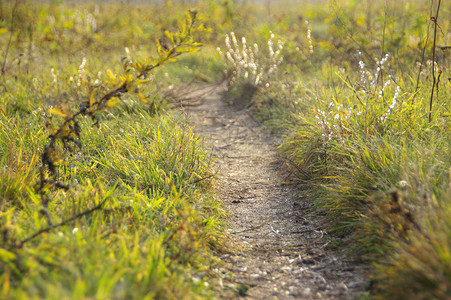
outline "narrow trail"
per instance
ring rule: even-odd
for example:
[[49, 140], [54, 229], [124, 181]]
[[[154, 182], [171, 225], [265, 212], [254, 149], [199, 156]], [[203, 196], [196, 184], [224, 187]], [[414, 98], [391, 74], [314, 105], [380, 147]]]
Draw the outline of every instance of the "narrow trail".
[[219, 199], [230, 212], [227, 221], [233, 252], [220, 256], [225, 265], [215, 270], [220, 277], [220, 285], [219, 298], [234, 299], [242, 296], [248, 299], [351, 299], [363, 291], [365, 268], [335, 252], [327, 250], [330, 239], [325, 231], [321, 228], [321, 217], [310, 213], [314, 200], [309, 194], [309, 189], [283, 183], [284, 175], [276, 150], [278, 144], [274, 138], [264, 133], [262, 129], [245, 111], [227, 104], [222, 98], [221, 90], [219, 88], [196, 106], [185, 108], [186, 113], [195, 126], [197, 132], [211, 145], [218, 175], [216, 186], [219, 191]]

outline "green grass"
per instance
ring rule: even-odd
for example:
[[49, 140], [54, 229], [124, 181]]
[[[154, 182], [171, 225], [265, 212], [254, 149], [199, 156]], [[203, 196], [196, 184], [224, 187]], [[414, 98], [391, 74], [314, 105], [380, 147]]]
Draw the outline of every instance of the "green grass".
[[[451, 296], [449, 261], [450, 237], [449, 187], [451, 182], [450, 85], [442, 80], [439, 85], [439, 94], [434, 97], [432, 112], [429, 107], [432, 83], [431, 65], [433, 28], [425, 45], [429, 5], [427, 1], [410, 2], [354, 1], [331, 1], [327, 7], [307, 3], [298, 11], [294, 3], [287, 9], [273, 4], [271, 16], [260, 16], [284, 43], [282, 51], [284, 62], [270, 74], [262, 73], [266, 81], [255, 86], [256, 91], [247, 102], [248, 110], [272, 131], [282, 137], [281, 153], [295, 163], [299, 179], [314, 184], [318, 210], [326, 213], [332, 222], [329, 229], [342, 244], [351, 244], [353, 249], [350, 254], [374, 265], [371, 290], [373, 297], [384, 299], [443, 299]], [[230, 97], [234, 99], [246, 93], [253, 84], [251, 76], [246, 77], [242, 67], [251, 72], [252, 61], [245, 57], [246, 64], [225, 59], [229, 74], [242, 74], [232, 79]], [[241, 50], [240, 38], [245, 35], [248, 46], [255, 42], [265, 51], [268, 36], [239, 31], [238, 46], [222, 46], [222, 52]], [[449, 5], [441, 7], [437, 45], [449, 44]], [[449, 77], [449, 52], [437, 48], [440, 58], [437, 65], [444, 79]], [[257, 65], [270, 65], [271, 55], [256, 55]], [[426, 46], [424, 66], [420, 75], [418, 65], [422, 60], [422, 51]], [[311, 42], [307, 36], [311, 28]], [[388, 53], [387, 61], [380, 61]], [[261, 28], [258, 22], [253, 28]]]
[[[318, 210], [327, 214], [331, 221], [329, 229], [339, 241], [353, 245], [350, 253], [373, 265], [371, 296], [383, 299], [443, 299], [451, 296], [450, 251], [451, 247], [450, 172], [451, 168], [450, 85], [450, 52], [444, 46], [449, 46], [450, 8], [448, 3], [442, 2], [437, 39], [437, 66], [441, 73], [439, 88], [430, 111], [433, 33], [430, 18], [430, 1], [357, 1], [256, 2], [200, 1], [195, 6], [209, 18], [205, 22], [212, 31], [195, 37], [205, 44], [201, 53], [181, 55], [176, 62], [155, 70], [152, 81], [141, 91], [149, 102], [143, 103], [133, 96], [124, 96], [117, 106], [99, 114], [99, 127], [88, 119], [81, 120], [82, 148], [67, 156], [57, 175], [72, 188], [68, 191], [54, 190], [48, 211], [54, 225], [105, 200], [105, 207], [29, 241], [19, 250], [10, 246], [49, 224], [41, 213], [41, 200], [35, 188], [39, 175], [40, 156], [50, 131], [48, 110], [62, 104], [74, 111], [88, 98], [84, 88], [78, 85], [80, 76], [89, 75], [92, 80], [104, 81], [109, 68], [116, 74], [121, 73], [120, 57], [126, 55], [125, 47], [133, 57], [157, 59], [155, 39], [164, 39], [165, 30], [173, 31], [187, 7], [180, 2], [157, 4], [82, 3], [76, 6], [57, 2], [44, 5], [20, 4], [15, 14], [15, 25], [11, 27], [12, 3], [1, 2], [0, 36], [1, 64], [7, 58], [1, 79], [0, 122], [1, 276], [3, 298], [193, 298], [214, 296], [204, 282], [209, 280], [212, 249], [221, 248], [220, 219], [221, 209], [212, 197], [208, 180], [198, 181], [211, 175], [208, 165], [210, 159], [203, 145], [163, 95], [172, 88], [191, 82], [215, 82], [227, 76], [235, 78], [229, 88], [230, 97], [241, 103], [271, 131], [282, 138], [281, 153], [295, 164], [300, 180], [312, 183], [315, 189]], [[216, 50], [242, 52], [242, 36], [248, 46], [259, 44], [252, 63], [247, 51], [243, 61], [223, 59]], [[224, 39], [233, 30], [238, 40], [229, 50]], [[273, 45], [273, 53], [267, 44], [270, 39]], [[423, 61], [422, 73], [417, 65]]]
[[[115, 106], [97, 112], [98, 124], [89, 118], [79, 118], [81, 147], [66, 148], [58, 146], [51, 154], [53, 161], [58, 163], [57, 179], [71, 187], [67, 190], [48, 187], [50, 201], [46, 209], [39, 193], [41, 155], [64, 118], [57, 114], [66, 110], [74, 114], [89, 98], [83, 78], [89, 76], [93, 85], [98, 85], [95, 97], [115, 87], [109, 87], [107, 73], [121, 74], [121, 56], [126, 55], [126, 46], [132, 57], [152, 58], [145, 63], [151, 64], [159, 59], [156, 53], [155, 40], [169, 30], [175, 29], [177, 20], [183, 20], [185, 7], [177, 5], [172, 19], [161, 18], [150, 21], [148, 16], [131, 5], [108, 4], [98, 6], [88, 3], [77, 6], [55, 3], [37, 6], [32, 3], [20, 3], [13, 14], [14, 3], [2, 3], [2, 18], [0, 24], [0, 45], [5, 66], [1, 81], [2, 96], [0, 100], [0, 247], [0, 298], [5, 299], [192, 299], [213, 297], [210, 282], [215, 282], [209, 268], [215, 264], [214, 251], [222, 248], [221, 217], [224, 213], [214, 197], [211, 185], [210, 156], [203, 141], [193, 134], [191, 127], [182, 115], [170, 109], [171, 104], [163, 95], [168, 87], [196, 76], [184, 74], [186, 68], [193, 68], [198, 60], [194, 57], [181, 58], [174, 66], [155, 71], [151, 82], [139, 88], [147, 103], [136, 96], [124, 93]], [[147, 5], [147, 9], [162, 13], [170, 8]], [[217, 65], [205, 61], [206, 70], [218, 69]]]
[[[29, 242], [19, 251], [8, 250], [8, 243], [2, 245], [2, 268], [3, 298], [81, 298], [88, 297], [101, 298], [110, 297], [125, 298], [150, 297], [166, 298], [193, 297], [198, 293], [206, 295], [202, 280], [208, 273], [208, 265], [213, 262], [209, 249], [220, 247], [218, 227], [220, 208], [208, 194], [208, 184], [195, 182], [209, 175], [208, 166], [209, 158], [201, 141], [179, 119], [172, 116], [149, 114], [145, 109], [138, 109], [132, 113], [126, 113], [103, 120], [99, 128], [92, 127], [89, 120], [83, 122], [83, 149], [67, 159], [68, 164], [60, 169], [60, 178], [71, 185], [69, 192], [61, 191], [54, 193], [49, 209], [54, 224], [92, 207], [106, 199], [104, 209], [60, 227]], [[48, 224], [40, 214], [40, 198], [33, 190], [33, 185], [38, 181], [36, 152], [45, 136], [39, 126], [29, 127], [26, 133], [21, 119], [10, 121], [3, 117], [2, 122], [3, 157], [1, 179], [2, 231], [14, 240], [22, 240]]]
[[[101, 298], [110, 297], [125, 298], [150, 297], [166, 298], [193, 297], [197, 294], [206, 294], [202, 279], [208, 274], [208, 265], [213, 262], [209, 249], [220, 247], [218, 227], [220, 208], [208, 194], [208, 184], [195, 182], [208, 176], [209, 155], [203, 150], [203, 144], [180, 119], [170, 116], [149, 114], [146, 110], [141, 109], [102, 121], [100, 128], [92, 127], [89, 120], [83, 123], [83, 149], [67, 159], [68, 164], [60, 169], [60, 179], [71, 184], [71, 191], [54, 193], [49, 209], [54, 224], [92, 207], [106, 199], [105, 206], [100, 212], [79, 219], [30, 241], [19, 251], [8, 250], [8, 243], [2, 245], [2, 268], [3, 298], [81, 298], [88, 297]], [[33, 190], [33, 185], [38, 181], [36, 152], [45, 136], [39, 126], [24, 127], [22, 121], [2, 118], [2, 153], [1, 183], [2, 231], [14, 240], [22, 240], [48, 224], [39, 213], [41, 206], [39, 196]]]

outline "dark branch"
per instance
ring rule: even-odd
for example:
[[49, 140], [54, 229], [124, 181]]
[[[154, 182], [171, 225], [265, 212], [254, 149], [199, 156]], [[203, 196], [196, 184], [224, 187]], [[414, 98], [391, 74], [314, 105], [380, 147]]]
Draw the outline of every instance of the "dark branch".
[[73, 221], [82, 217], [90, 214], [97, 210], [101, 209], [103, 205], [109, 198], [109, 196], [102, 201], [98, 204], [92, 208], [78, 214], [57, 224], [51, 225], [36, 232], [35, 233], [14, 245], [15, 248], [22, 248], [24, 244], [34, 239], [44, 233], [51, 231], [51, 230], [62, 226]]

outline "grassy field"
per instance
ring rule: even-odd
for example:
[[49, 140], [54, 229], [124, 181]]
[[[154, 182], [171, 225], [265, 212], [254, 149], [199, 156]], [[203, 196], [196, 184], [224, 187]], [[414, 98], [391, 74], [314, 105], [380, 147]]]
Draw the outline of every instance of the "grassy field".
[[[299, 181], [313, 183], [318, 197], [318, 209], [329, 215], [330, 229], [338, 239], [332, 247], [342, 247], [344, 242], [353, 245], [351, 253], [375, 266], [369, 288], [373, 297], [385, 299], [445, 299], [451, 296], [450, 173], [451, 169], [450, 80], [450, 5], [436, 1], [331, 1], [326, 5], [304, 3], [270, 7], [262, 8], [258, 22], [237, 28], [235, 33], [227, 36], [221, 49], [231, 88], [231, 98], [239, 99], [246, 95], [250, 112], [285, 140], [279, 148]], [[251, 85], [254, 91], [250, 96], [248, 92]]]
[[[88, 3], [73, 5], [56, 2], [37, 5], [32, 1], [2, 2], [0, 32], [2, 63], [0, 112], [0, 204], [1, 210], [0, 275], [2, 299], [87, 299], [125, 299], [162, 298], [173, 299], [207, 297], [212, 293], [205, 279], [210, 277], [210, 267], [214, 262], [211, 250], [222, 248], [219, 219], [223, 213], [211, 194], [209, 155], [201, 139], [195, 136], [183, 116], [170, 109], [171, 104], [164, 96], [177, 82], [190, 74], [188, 53], [199, 47], [196, 41], [204, 35], [201, 19], [191, 30], [186, 29], [194, 20], [194, 13], [185, 13], [185, 8], [178, 8], [172, 19], [164, 18], [169, 8], [146, 6], [158, 16], [154, 21], [134, 7], [117, 4], [96, 5]], [[187, 61], [169, 69], [162, 67], [187, 54]], [[163, 35], [167, 40], [157, 41]]]
[[[215, 262], [212, 254], [223, 247], [220, 220], [223, 211], [211, 194], [209, 156], [202, 141], [195, 136], [168, 96], [175, 87], [192, 82], [228, 81], [230, 99], [242, 100], [251, 113], [284, 141], [279, 149], [287, 161], [294, 180], [313, 184], [318, 201], [317, 208], [328, 216], [330, 230], [338, 241], [329, 247], [353, 246], [350, 254], [374, 266], [369, 289], [372, 297], [384, 299], [446, 299], [451, 297], [451, 151], [450, 96], [451, 6], [446, 1], [282, 1], [250, 2], [218, 1], [143, 3], [49, 1], [40, 3], [24, 1], [0, 1], [0, 217], [0, 266], [1, 298], [185, 298], [214, 297], [210, 268]], [[196, 8], [201, 18], [191, 30], [186, 30], [194, 16], [189, 9]]]

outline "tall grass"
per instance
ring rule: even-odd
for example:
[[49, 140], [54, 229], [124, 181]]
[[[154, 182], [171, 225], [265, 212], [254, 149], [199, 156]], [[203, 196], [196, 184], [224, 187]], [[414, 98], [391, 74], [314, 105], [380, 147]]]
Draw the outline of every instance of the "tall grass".
[[[449, 11], [442, 9], [438, 23], [442, 31], [434, 42], [432, 29], [435, 21], [427, 21], [430, 15], [435, 15], [438, 3], [418, 2], [389, 3], [372, 1], [332, 2], [327, 11], [309, 3], [302, 7], [302, 15], [291, 14], [294, 4], [287, 10], [279, 9], [286, 19], [282, 22], [277, 20], [277, 6], [272, 7], [275, 17], [268, 22], [281, 30], [273, 32], [284, 39], [283, 62], [272, 76], [268, 86], [261, 86], [253, 96], [249, 111], [284, 138], [280, 150], [294, 166], [300, 180], [313, 183], [318, 200], [318, 209], [326, 213], [333, 222], [329, 229], [342, 241], [352, 242], [353, 254], [375, 264], [371, 287], [374, 296], [384, 299], [445, 299], [451, 296], [449, 261], [450, 237], [449, 193], [451, 164], [450, 155], [450, 85], [446, 82], [439, 82], [439, 96], [434, 99], [432, 111], [430, 107], [431, 87], [435, 93], [438, 75], [449, 77], [449, 52], [442, 50], [440, 59], [434, 58], [434, 44], [449, 44]], [[232, 94], [247, 89], [244, 75], [234, 87]], [[225, 66], [230, 70], [237, 69], [229, 60]], [[307, 26], [300, 30], [301, 20], [307, 20]], [[246, 40], [257, 39], [247, 34]]]
[[[179, 73], [177, 69], [150, 72], [155, 67], [198, 46], [184, 29], [171, 36], [178, 17], [183, 15], [182, 7], [177, 5], [175, 17], [145, 22], [147, 17], [132, 6], [82, 4], [76, 7], [59, 2], [40, 6], [19, 1], [16, 10], [12, 3], [2, 3], [2, 20], [0, 24], [0, 44], [5, 67], [2, 73], [0, 107], [0, 266], [1, 298], [9, 299], [28, 298], [101, 298], [166, 298], [170, 299], [211, 297], [209, 267], [214, 261], [211, 250], [221, 247], [219, 225], [221, 210], [211, 195], [209, 157], [201, 140], [195, 136], [182, 116], [169, 110], [170, 104], [162, 95]], [[56, 166], [52, 179], [44, 181], [48, 201], [43, 202], [42, 177], [54, 171], [39, 172], [40, 158], [45, 158]], [[53, 140], [58, 138], [58, 132], [63, 132], [62, 143], [46, 152]], [[98, 107], [93, 111], [94, 118], [79, 118], [85, 111]], [[147, 8], [162, 11], [169, 9], [148, 4]], [[12, 26], [13, 18], [21, 19], [19, 26]], [[8, 51], [4, 51], [10, 37], [12, 41]], [[116, 64], [124, 54], [123, 64]], [[120, 90], [111, 97], [101, 97]], [[69, 188], [59, 189], [63, 184]]]
[[[11, 252], [4, 243], [2, 249], [2, 271], [3, 297], [10, 298], [38, 296], [44, 298], [127, 297], [161, 297], [176, 298], [204, 292], [202, 278], [207, 275], [205, 263], [211, 259], [208, 249], [218, 244], [219, 235], [215, 229], [218, 223], [218, 206], [208, 197], [203, 195], [209, 186], [197, 181], [208, 176], [208, 155], [204, 152], [202, 144], [185, 125], [180, 126], [174, 117], [154, 116], [143, 110], [104, 121], [98, 130], [87, 125], [84, 153], [76, 153], [60, 171], [60, 177], [71, 184], [71, 191], [58, 191], [48, 209], [54, 224], [95, 206], [98, 202], [108, 199], [103, 209], [98, 213], [78, 219], [43, 235], [39, 239], [26, 243], [19, 252]], [[19, 153], [15, 159], [6, 154], [2, 163], [2, 231], [8, 238], [19, 241], [28, 237], [31, 233], [47, 226], [40, 213], [41, 208], [39, 196], [33, 190], [33, 184], [37, 179], [36, 165], [38, 160], [33, 154], [28, 162], [25, 155]], [[34, 152], [36, 146], [27, 145], [21, 147]], [[10, 145], [16, 140], [1, 138]], [[24, 133], [21, 127], [16, 138]], [[34, 134], [36, 140], [45, 136]]]
[[[72, 187], [69, 191], [54, 191], [54, 202], [49, 209], [52, 223], [69, 222], [26, 243], [18, 254], [7, 247], [13, 241], [19, 242], [48, 224], [40, 211], [40, 199], [33, 186], [37, 179], [36, 167], [50, 129], [42, 126], [50, 117], [48, 111], [60, 104], [76, 110], [78, 101], [89, 100], [80, 88], [83, 76], [89, 75], [93, 83], [104, 80], [107, 68], [117, 75], [122, 67], [114, 63], [121, 56], [142, 58], [169, 44], [165, 31], [173, 32], [184, 8], [182, 2], [124, 6], [114, 3], [71, 5], [52, 3], [44, 6], [19, 5], [15, 13], [17, 22], [12, 26], [12, 3], [1, 3], [0, 42], [2, 68], [0, 108], [0, 168], [2, 291], [5, 298], [25, 298], [36, 294], [42, 298], [137, 298], [192, 298], [210, 295], [204, 283], [211, 260], [209, 249], [218, 246], [218, 208], [208, 195], [208, 157], [199, 141], [178, 117], [167, 113], [170, 104], [156, 90], [162, 91], [181, 81], [196, 79], [210, 81], [220, 78], [219, 70], [230, 81], [230, 95], [248, 97], [245, 107], [284, 140], [280, 149], [303, 181], [312, 183], [318, 196], [317, 207], [333, 221], [329, 229], [340, 241], [351, 242], [354, 254], [375, 265], [370, 287], [375, 297], [401, 299], [409, 298], [444, 299], [451, 295], [450, 274], [450, 134], [449, 69], [450, 65], [449, 4], [442, 3], [438, 23], [429, 17], [436, 15], [438, 1], [360, 1], [343, 1], [266, 4], [253, 2], [201, 1], [197, 3], [211, 18], [205, 22], [214, 30], [209, 34], [195, 37], [206, 44], [204, 54], [183, 57], [173, 65], [155, 72], [149, 85], [142, 91], [149, 103], [141, 103], [132, 97], [124, 97], [113, 109], [98, 115], [100, 127], [93, 127], [90, 120], [81, 121], [83, 150], [72, 153], [61, 166], [58, 175]], [[105, 208], [70, 221], [73, 216], [96, 207], [105, 202]], [[226, 60], [215, 54], [219, 46]], [[431, 88], [434, 92], [431, 110]]]

